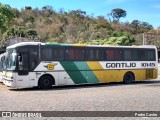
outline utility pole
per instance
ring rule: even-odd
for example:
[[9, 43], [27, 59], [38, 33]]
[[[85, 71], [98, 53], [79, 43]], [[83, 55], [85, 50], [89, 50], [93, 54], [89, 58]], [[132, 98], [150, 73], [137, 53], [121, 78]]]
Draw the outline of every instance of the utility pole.
[[146, 37], [144, 32], [143, 35], [143, 45], [146, 45]]

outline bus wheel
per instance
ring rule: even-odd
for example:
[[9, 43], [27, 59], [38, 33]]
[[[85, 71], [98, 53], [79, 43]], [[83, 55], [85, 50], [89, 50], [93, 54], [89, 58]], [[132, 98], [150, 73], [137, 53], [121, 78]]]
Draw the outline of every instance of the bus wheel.
[[131, 84], [135, 79], [135, 77], [133, 73], [132, 72], [128, 72], [124, 75], [123, 80], [123, 82], [126, 84]]
[[38, 86], [42, 89], [47, 89], [51, 88], [53, 83], [53, 79], [49, 76], [45, 75], [47, 76], [43, 76], [40, 78]]

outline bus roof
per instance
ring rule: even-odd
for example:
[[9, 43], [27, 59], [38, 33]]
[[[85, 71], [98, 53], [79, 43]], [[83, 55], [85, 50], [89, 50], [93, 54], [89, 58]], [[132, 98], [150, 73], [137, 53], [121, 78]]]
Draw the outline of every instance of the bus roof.
[[156, 46], [152, 45], [148, 45], [134, 46], [118, 46], [114, 45], [116, 46], [110, 45], [112, 46], [108, 45], [89, 45], [85, 44], [87, 45], [83, 44], [72, 44], [58, 43], [49, 43], [35, 42], [22, 42], [15, 44], [8, 47], [7, 48], [7, 49], [14, 48], [21, 46], [32, 45], [44, 45], [53, 46], [51, 45], [56, 46], [79, 46], [94, 47], [107, 47], [111, 48], [109, 47], [120, 48], [155, 48], [156, 50]]
[[43, 43], [39, 42], [19, 42], [21, 43], [17, 43], [13, 45], [7, 47], [7, 49], [14, 48], [21, 46], [32, 45], [38, 45]]

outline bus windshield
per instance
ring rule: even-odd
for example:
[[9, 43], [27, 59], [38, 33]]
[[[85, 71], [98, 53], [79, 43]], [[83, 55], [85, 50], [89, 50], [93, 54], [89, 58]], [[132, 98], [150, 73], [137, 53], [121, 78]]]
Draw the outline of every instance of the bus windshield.
[[6, 64], [7, 70], [15, 70], [16, 66], [16, 50], [14, 49], [9, 49], [7, 50], [6, 59]]

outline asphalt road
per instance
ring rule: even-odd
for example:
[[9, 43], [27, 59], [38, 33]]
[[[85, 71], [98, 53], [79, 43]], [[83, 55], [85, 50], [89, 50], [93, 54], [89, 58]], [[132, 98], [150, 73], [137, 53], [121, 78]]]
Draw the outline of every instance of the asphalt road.
[[125, 85], [122, 83], [113, 83], [94, 85], [81, 85], [69, 86], [53, 87], [52, 89], [48, 90], [41, 90], [37, 88], [36, 88], [13, 90], [1, 84], [0, 85], [0, 111], [160, 111], [160, 73], [158, 79], [149, 81], [143, 81], [134, 83], [130, 85]]
[[29, 111], [38, 110], [43, 110], [41, 111], [51, 110], [55, 111], [58, 110], [73, 111], [71, 110], [78, 111], [83, 111], [87, 110], [94, 111], [107, 111], [105, 110], [112, 111], [117, 111], [115, 110], [123, 111], [127, 111], [125, 110], [131, 111], [138, 110], [142, 111], [144, 110], [148, 110], [152, 111], [153, 110], [160, 111], [160, 80], [154, 80], [150, 81], [147, 81], [137, 82], [131, 85], [125, 85], [122, 83], [116, 84], [118, 83], [110, 84], [93, 85], [77, 86], [53, 87], [52, 89], [48, 90], [41, 90], [37, 88], [28, 89], [12, 90], [11, 90], [7, 87], [3, 85], [0, 85], [0, 90], [1, 92], [0, 97], [1, 101], [0, 106], [0, 111], [5, 110], [31, 110]]
[[29, 89], [13, 90], [12, 90], [5, 86], [1, 84], [0, 85], [0, 92], [1, 90], [0, 97], [0, 111], [160, 111], [160, 79], [157, 79], [157, 80], [137, 82], [131, 85], [125, 85], [121, 83], [117, 84], [118, 83], [112, 84], [90, 85], [81, 86], [53, 87], [52, 89], [48, 90], [40, 90], [36, 88]]

